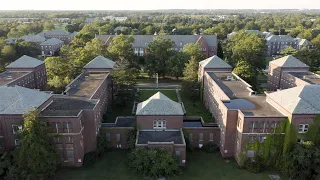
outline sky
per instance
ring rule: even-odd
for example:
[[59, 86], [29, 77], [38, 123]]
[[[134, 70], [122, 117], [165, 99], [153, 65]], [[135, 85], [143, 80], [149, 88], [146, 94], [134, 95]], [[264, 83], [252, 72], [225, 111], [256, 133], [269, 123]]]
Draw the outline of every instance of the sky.
[[49, 1], [45, 0], [0, 0], [0, 1], [5, 1], [5, 3], [1, 3], [0, 10], [145, 10], [168, 9], [320, 9], [320, 0], [53, 0]]

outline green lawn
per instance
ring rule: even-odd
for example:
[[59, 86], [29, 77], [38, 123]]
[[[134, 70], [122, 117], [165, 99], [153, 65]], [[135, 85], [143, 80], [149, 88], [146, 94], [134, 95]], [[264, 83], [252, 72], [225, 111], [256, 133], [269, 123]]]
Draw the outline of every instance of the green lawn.
[[194, 103], [189, 99], [185, 97], [181, 94], [182, 102], [183, 100], [184, 106], [188, 117], [189, 116], [201, 116], [203, 118], [204, 122], [214, 122], [214, 118], [212, 117], [210, 112], [207, 109], [203, 103], [204, 102], [198, 101], [197, 101]]
[[132, 116], [133, 101], [131, 105], [131, 103], [124, 107], [119, 107], [113, 106], [112, 109], [108, 110], [107, 117], [108, 118], [105, 118], [103, 122], [106, 123], [111, 123], [115, 122], [116, 118], [119, 116]]
[[140, 92], [139, 101], [141, 102], [146, 100], [153, 95], [159, 91], [168, 97], [172, 100], [178, 102], [178, 97], [177, 99], [176, 91], [174, 90], [160, 90], [162, 89], [156, 90], [146, 90], [140, 89], [139, 94]]
[[[269, 173], [267, 172], [257, 174], [251, 173], [245, 170], [239, 168], [234, 160], [228, 163], [218, 154], [212, 154], [206, 153], [202, 151], [195, 151], [193, 152], [187, 152], [187, 166], [182, 172], [182, 174], [174, 177], [168, 178], [168, 180], [245, 180], [249, 179], [256, 180], [266, 180], [271, 179], [268, 177]], [[144, 178], [137, 175], [129, 169], [128, 169], [126, 165], [127, 161], [127, 151], [118, 151], [110, 151], [105, 154], [99, 161], [94, 164], [87, 167], [75, 168], [68, 168], [60, 169], [57, 173], [54, 179], [59, 180], [140, 180]]]

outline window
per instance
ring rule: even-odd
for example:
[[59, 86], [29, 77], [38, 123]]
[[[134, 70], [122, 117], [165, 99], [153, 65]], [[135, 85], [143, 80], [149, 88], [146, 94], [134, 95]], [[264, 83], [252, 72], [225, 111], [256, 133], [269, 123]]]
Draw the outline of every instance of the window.
[[[14, 125], [14, 123], [12, 126], [13, 134], [16, 134], [19, 130], [19, 126], [18, 125]], [[21, 127], [22, 127], [22, 126], [21, 125]], [[21, 130], [22, 130], [22, 129], [21, 128]]]
[[61, 143], [62, 143], [62, 139], [59, 137], [54, 137], [54, 142], [58, 144]]
[[65, 137], [65, 143], [73, 143], [73, 137]]
[[72, 133], [72, 123], [70, 122], [63, 122], [63, 129], [64, 133]]
[[166, 128], [166, 121], [164, 120], [154, 120], [153, 123], [153, 128]]
[[68, 161], [73, 161], [74, 159], [74, 150], [72, 149], [67, 149], [67, 157]]
[[189, 141], [192, 142], [193, 141], [192, 134], [193, 133], [189, 133]]
[[203, 133], [199, 133], [199, 141], [203, 141]]
[[106, 139], [107, 141], [111, 141], [110, 138], [110, 133], [106, 133]]
[[213, 133], [210, 133], [210, 140], [208, 141], [213, 142]]
[[116, 141], [119, 142], [121, 137], [120, 134], [117, 134], [116, 137]]
[[20, 144], [20, 143], [19, 139], [16, 139], [14, 140], [15, 146], [19, 146]]
[[177, 157], [178, 155], [180, 158], [180, 151], [176, 151], [175, 153]]
[[308, 126], [310, 125], [306, 124], [300, 124], [299, 127], [299, 133], [306, 133], [308, 130]]

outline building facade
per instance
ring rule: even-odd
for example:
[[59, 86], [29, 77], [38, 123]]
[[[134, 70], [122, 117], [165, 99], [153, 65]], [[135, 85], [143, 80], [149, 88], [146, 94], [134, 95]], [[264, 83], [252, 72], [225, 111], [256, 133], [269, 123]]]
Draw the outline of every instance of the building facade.
[[[169, 39], [173, 41], [175, 45], [175, 49], [178, 51], [182, 51], [183, 48], [186, 44], [191, 43], [197, 43], [201, 46], [201, 50], [204, 56], [207, 58], [217, 54], [217, 47], [218, 43], [217, 38], [215, 35], [162, 35], [164, 36], [158, 35], [133, 35], [134, 40], [135, 40], [132, 45], [135, 54], [139, 56], [143, 56], [147, 53], [146, 50], [148, 46], [153, 40], [156, 37], [160, 37], [165, 39]], [[108, 45], [109, 45], [115, 35], [96, 35], [96, 38], [100, 39]]]
[[51, 30], [53, 31], [43, 32], [39, 33], [38, 35], [43, 37], [47, 39], [55, 38], [60, 40], [65, 42], [63, 43], [67, 44], [70, 43], [74, 37], [79, 32], [75, 32], [71, 33], [63, 30]]
[[[200, 78], [204, 90], [203, 95], [204, 102], [206, 106], [213, 115], [220, 128], [220, 152], [223, 157], [235, 157], [240, 164], [239, 156], [245, 154], [252, 158], [253, 150], [246, 150], [246, 143], [252, 143], [257, 140], [263, 143], [268, 133], [275, 133], [276, 129], [280, 124], [288, 119], [297, 129], [298, 133], [304, 133], [308, 131], [309, 124], [311, 124], [315, 115], [320, 113], [320, 106], [318, 99], [315, 94], [320, 92], [320, 87], [317, 79], [310, 79], [316, 75], [308, 73], [308, 67], [300, 61], [293, 57], [289, 56], [270, 62], [269, 86], [272, 91], [262, 94], [258, 94], [251, 89], [251, 86], [231, 71], [207, 70], [203, 67], [204, 62], [200, 62], [199, 68], [204, 72], [200, 73]], [[304, 76], [310, 76], [308, 81], [298, 78]], [[289, 75], [292, 82], [285, 84], [284, 81], [288, 81]], [[276, 91], [280, 87], [285, 87], [290, 89], [280, 90]]]
[[46, 57], [47, 56], [52, 56], [57, 55], [57, 54], [60, 50], [60, 49], [64, 43], [65, 42], [61, 40], [56, 38], [52, 38], [50, 39], [49, 39], [45, 41], [40, 44], [41, 51], [41, 55]]
[[[96, 141], [103, 115], [112, 98], [113, 81], [109, 75], [113, 68], [114, 62], [110, 62], [111, 60], [104, 61], [104, 56], [91, 61], [86, 65], [88, 68], [67, 86], [64, 94], [55, 95], [27, 88], [12, 84], [0, 86], [0, 112], [1, 126], [0, 130], [1, 136], [1, 149], [6, 150], [19, 146], [19, 140], [15, 133], [23, 129], [23, 115], [29, 110], [35, 108], [40, 111], [39, 120], [47, 122], [50, 126], [50, 133], [57, 135], [54, 139], [63, 166], [82, 166], [84, 154], [96, 150]], [[35, 64], [36, 61], [27, 61], [24, 59], [16, 61], [7, 67], [13, 70], [20, 70], [17, 68], [25, 68]], [[18, 66], [21, 61], [25, 67]], [[40, 65], [45, 65], [42, 61]]]
[[44, 62], [34, 58], [24, 55], [18, 59], [7, 66], [6, 67], [6, 71], [2, 73], [0, 73], [0, 86], [14, 86], [16, 85], [32, 89], [44, 89], [47, 83], [47, 80], [45, 64]]

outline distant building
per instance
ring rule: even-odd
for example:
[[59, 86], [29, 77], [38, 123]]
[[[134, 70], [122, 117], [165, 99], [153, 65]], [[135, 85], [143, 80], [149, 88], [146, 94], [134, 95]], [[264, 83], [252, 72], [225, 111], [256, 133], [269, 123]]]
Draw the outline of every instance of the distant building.
[[268, 84], [269, 90], [275, 91], [279, 89], [285, 89], [292, 88], [298, 86], [313, 84], [320, 84], [320, 76], [309, 71], [309, 67], [298, 59], [293, 56], [289, 55], [269, 62], [269, 69]]
[[53, 56], [57, 54], [60, 50], [60, 49], [64, 43], [65, 42], [59, 39], [53, 38], [52, 38], [50, 39], [49, 39], [45, 41], [40, 44], [41, 50], [41, 55], [44, 56]]
[[118, 22], [123, 22], [127, 20], [129, 18], [127, 17], [119, 17], [109, 16], [105, 16], [107, 17], [102, 17], [102, 20], [106, 21], [107, 20], [114, 20]]
[[289, 35], [271, 35], [266, 38], [267, 51], [267, 55], [270, 56], [280, 54], [282, 50], [283, 50], [291, 46], [292, 47], [296, 49], [297, 49], [297, 46], [298, 42], [293, 38]]
[[[165, 39], [169, 39], [173, 41], [175, 45], [175, 49], [178, 51], [182, 51], [183, 48], [186, 44], [191, 43], [196, 43], [200, 44], [202, 53], [206, 57], [210, 57], [217, 54], [217, 42], [218, 44], [217, 37], [214, 35], [162, 35], [164, 36], [158, 35], [133, 35], [134, 40], [135, 40], [133, 44], [132, 45], [135, 54], [139, 56], [143, 56], [146, 54], [146, 50], [148, 46], [153, 40], [156, 37], [160, 37]], [[107, 46], [109, 45], [114, 35], [96, 35], [96, 38], [100, 39], [105, 42]]]
[[39, 44], [47, 40], [46, 39], [46, 38], [42, 36], [36, 35], [26, 35], [28, 36], [23, 36], [19, 38], [27, 42], [31, 42]]
[[47, 83], [47, 80], [45, 64], [44, 62], [34, 58], [24, 55], [18, 59], [7, 66], [6, 67], [6, 71], [2, 73], [0, 73], [0, 86], [15, 86], [15, 85], [24, 87], [32, 89], [44, 89]]
[[70, 43], [74, 37], [77, 33], [78, 32], [75, 32], [71, 33], [64, 30], [51, 30], [53, 31], [46, 32], [42, 32], [37, 35], [47, 38], [46, 39], [54, 38], [62, 40], [66, 44]]

